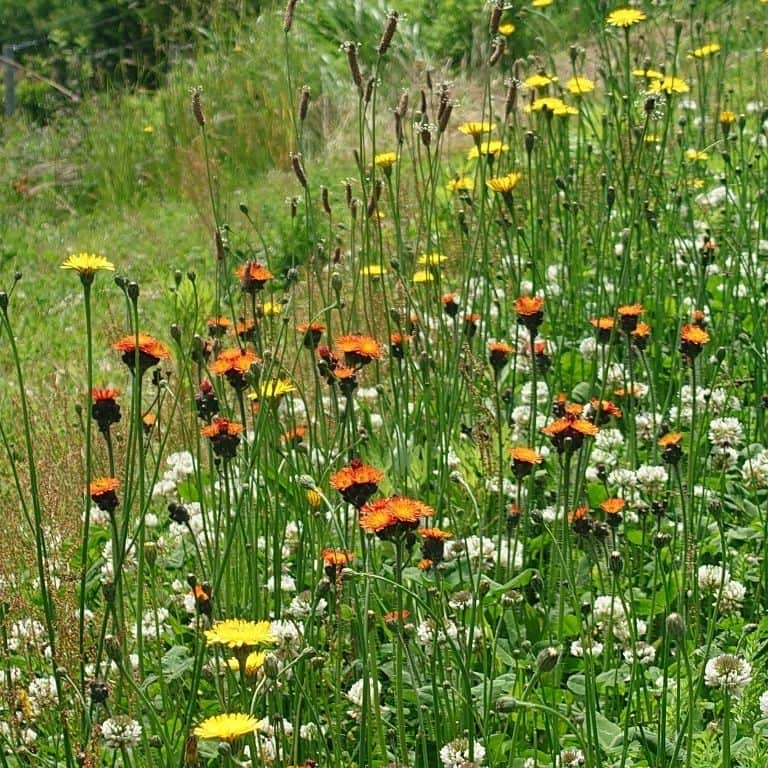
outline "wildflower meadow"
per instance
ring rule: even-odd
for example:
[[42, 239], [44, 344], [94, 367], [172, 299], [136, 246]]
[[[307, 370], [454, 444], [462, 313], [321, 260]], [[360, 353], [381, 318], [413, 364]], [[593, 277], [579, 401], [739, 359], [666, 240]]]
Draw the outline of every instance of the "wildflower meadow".
[[[568, 18], [565, 0], [478, 3], [461, 63], [429, 65], [409, 14], [384, 7], [356, 38], [331, 40], [335, 77], [319, 89], [303, 81], [323, 57], [314, 49], [319, 11], [303, 0], [288, 0], [286, 7], [264, 7], [264, 77], [277, 83], [280, 182], [266, 171], [246, 194], [229, 183], [241, 159], [222, 134], [228, 122], [250, 119], [212, 81], [202, 88], [182, 70], [188, 92], [173, 129], [189, 137], [184, 161], [207, 232], [193, 261], [159, 246], [150, 254], [160, 285], [137, 278], [131, 239], [111, 248], [112, 229], [70, 237], [36, 274], [4, 260], [0, 298], [2, 549], [0, 564], [0, 766], [252, 766], [322, 768], [764, 768], [768, 763], [768, 433], [768, 268], [768, 99], [768, 2], [592, 2], [579, 4], [582, 25], [569, 44], [553, 50], [543, 39]], [[33, 295], [45, 283], [65, 286], [61, 317], [35, 318]], [[61, 376], [54, 404], [46, 398], [45, 344], [54, 347]], [[160, 127], [131, 137], [123, 152], [150, 152]], [[336, 139], [322, 144], [317, 122], [322, 109], [336, 116]], [[240, 27], [233, 57], [249, 44]]]

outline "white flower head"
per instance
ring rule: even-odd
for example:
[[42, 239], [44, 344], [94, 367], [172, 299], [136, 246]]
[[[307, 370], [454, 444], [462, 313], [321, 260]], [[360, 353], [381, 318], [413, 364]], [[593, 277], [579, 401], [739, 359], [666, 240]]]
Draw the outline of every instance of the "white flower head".
[[750, 664], [742, 657], [732, 654], [722, 654], [708, 660], [705, 667], [705, 684], [711, 687], [718, 687], [730, 695], [736, 697], [740, 696], [746, 686], [750, 683], [752, 670]]

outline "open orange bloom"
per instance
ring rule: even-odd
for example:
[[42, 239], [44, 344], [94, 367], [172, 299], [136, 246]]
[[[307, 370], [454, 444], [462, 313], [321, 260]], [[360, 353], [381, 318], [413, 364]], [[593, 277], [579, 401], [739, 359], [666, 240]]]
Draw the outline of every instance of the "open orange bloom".
[[265, 283], [274, 277], [271, 272], [256, 261], [250, 261], [236, 269], [236, 275], [240, 280], [242, 289], [247, 292], [252, 293], [262, 289]]
[[119, 502], [117, 497], [116, 492], [120, 484], [116, 478], [108, 477], [99, 477], [92, 480], [89, 486], [89, 494], [92, 500], [100, 510], [112, 513], [117, 507]]
[[340, 337], [336, 341], [338, 349], [344, 353], [345, 359], [348, 364], [355, 367], [364, 365], [383, 357], [383, 348], [381, 344], [370, 336], [359, 334], [353, 334]]
[[432, 564], [441, 562], [444, 558], [445, 542], [449, 539], [453, 538], [453, 533], [436, 527], [427, 528], [423, 526], [417, 530], [423, 541], [421, 551], [423, 559], [432, 563]]
[[260, 358], [255, 353], [248, 349], [241, 349], [237, 347], [223, 350], [211, 366], [211, 370], [214, 374], [225, 376], [230, 384], [237, 390], [244, 390], [247, 386], [246, 377], [252, 365], [260, 362]]
[[704, 345], [710, 341], [710, 336], [701, 326], [694, 324], [688, 324], [683, 326], [680, 336], [680, 351], [689, 358], [693, 359], [700, 353]]
[[360, 525], [367, 533], [375, 533], [381, 538], [393, 538], [417, 527], [420, 517], [431, 517], [434, 513], [433, 509], [422, 502], [404, 496], [394, 496], [384, 499], [379, 499], [362, 507], [360, 518]]
[[524, 477], [530, 474], [535, 466], [543, 462], [543, 458], [538, 452], [533, 449], [525, 447], [515, 447], [509, 450], [509, 454], [512, 459], [512, 468], [518, 478]]
[[594, 436], [599, 432], [599, 428], [595, 425], [572, 414], [565, 415], [542, 428], [542, 433], [548, 435], [559, 453], [566, 451], [574, 451], [581, 447], [585, 438]]
[[621, 327], [625, 332], [630, 333], [636, 329], [639, 321], [639, 317], [644, 311], [644, 307], [638, 303], [629, 305], [625, 305], [618, 308], [618, 313]]
[[617, 515], [624, 509], [626, 502], [623, 498], [615, 497], [613, 498], [609, 498], [605, 500], [600, 504], [600, 508], [609, 516], [613, 516]]
[[201, 429], [201, 435], [205, 437], [209, 438], [213, 450], [216, 455], [225, 460], [233, 458], [236, 454], [236, 450], [240, 442], [240, 436], [244, 429], [243, 425], [223, 418], [215, 418], [212, 423], [206, 426]]
[[338, 491], [347, 502], [358, 508], [363, 506], [378, 488], [378, 484], [384, 476], [383, 472], [373, 467], [363, 463], [360, 459], [355, 459], [347, 466], [342, 468], [333, 475], [330, 480], [331, 487]]
[[137, 335], [128, 335], [113, 343], [112, 348], [122, 353], [122, 359], [133, 373], [138, 351], [139, 365], [139, 372], [141, 376], [149, 368], [158, 364], [161, 359], [171, 359], [170, 350], [164, 344], [148, 334], [141, 333]]
[[537, 296], [521, 296], [515, 301], [514, 308], [517, 314], [523, 316], [531, 316], [541, 312], [544, 304], [544, 298]]

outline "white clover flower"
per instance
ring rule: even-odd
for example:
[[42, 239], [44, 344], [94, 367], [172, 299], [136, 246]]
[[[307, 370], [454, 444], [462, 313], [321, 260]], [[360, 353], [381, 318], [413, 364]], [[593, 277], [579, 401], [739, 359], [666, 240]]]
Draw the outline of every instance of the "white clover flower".
[[36, 678], [31, 681], [28, 687], [28, 694], [33, 713], [37, 716], [45, 711], [58, 705], [58, 696], [55, 679], [52, 675], [47, 677]]
[[661, 420], [661, 417], [657, 414], [645, 411], [641, 411], [635, 417], [635, 431], [637, 436], [640, 440], [648, 442], [652, 440], [656, 437]]
[[725, 447], [714, 447], [711, 453], [712, 466], [718, 470], [730, 470], [736, 468], [738, 461], [738, 453], [735, 448]]
[[642, 641], [638, 641], [633, 645], [624, 649], [623, 654], [625, 661], [629, 664], [636, 662], [642, 665], [647, 666], [654, 663], [656, 655], [656, 650], [654, 646]]
[[746, 660], [739, 656], [731, 654], [723, 654], [708, 660], [705, 666], [705, 684], [711, 687], [718, 687], [730, 695], [736, 697], [740, 696], [744, 688], [751, 682], [751, 666]]
[[641, 465], [636, 472], [636, 477], [639, 488], [649, 494], [657, 494], [661, 492], [667, 484], [668, 478], [668, 474], [666, 468], [660, 465]]
[[8, 639], [8, 646], [11, 651], [24, 651], [36, 649], [41, 649], [46, 642], [47, 635], [43, 626], [39, 621], [29, 618], [24, 619], [20, 619], [11, 623]]
[[578, 749], [564, 749], [558, 755], [555, 762], [556, 768], [579, 768], [585, 765], [586, 760], [583, 752]]
[[610, 472], [608, 479], [609, 484], [615, 486], [620, 493], [630, 491], [637, 487], [638, 482], [636, 473], [628, 469], [622, 468], [617, 468]]
[[[362, 708], [363, 704], [363, 699], [366, 682], [364, 678], [362, 678], [353, 683], [346, 694], [347, 699], [356, 707]], [[368, 690], [371, 701], [373, 701], [375, 686], [374, 681], [369, 679], [368, 684]]]
[[743, 480], [750, 485], [759, 488], [763, 488], [768, 487], [768, 450], [763, 450], [744, 463], [741, 472]]
[[724, 586], [717, 605], [719, 612], [723, 615], [731, 615], [740, 613], [746, 594], [746, 588], [742, 583], [736, 580], [730, 580]]
[[[166, 622], [169, 616], [169, 611], [162, 607], [146, 610], [141, 621], [141, 632], [144, 640], [158, 640], [164, 635], [170, 633], [170, 627]], [[135, 637], [138, 636], [139, 628], [138, 623], [132, 630]]]
[[597, 351], [597, 340], [593, 335], [582, 340], [579, 344], [579, 350], [580, 356], [586, 360], [593, 360]]
[[126, 716], [115, 716], [107, 719], [101, 725], [101, 735], [107, 747], [118, 749], [127, 748], [129, 749], [138, 745], [142, 731], [142, 726], [136, 721]]
[[267, 589], [270, 593], [274, 593], [279, 587], [279, 591], [284, 592], [295, 592], [296, 588], [296, 584], [294, 578], [288, 574], [280, 574], [279, 582], [274, 574], [267, 582], [266, 585]]
[[468, 739], [464, 738], [457, 738], [444, 745], [440, 750], [439, 755], [444, 767], [445, 768], [462, 768], [465, 764], [470, 763], [480, 766], [485, 756], [485, 748], [477, 742], [474, 742], [472, 751], [470, 751]]
[[768, 718], [768, 689], [760, 695], [759, 700], [759, 705], [761, 714], [764, 718]]
[[589, 640], [584, 644], [581, 639], [575, 639], [570, 646], [570, 654], [576, 657], [581, 658], [587, 655], [592, 656], [597, 656], [601, 654], [604, 647], [602, 643], [593, 640]]
[[703, 592], [712, 592], [719, 591], [721, 586], [729, 581], [729, 576], [728, 572], [718, 565], [703, 565], [698, 568], [697, 576], [699, 589]]
[[613, 428], [604, 428], [594, 437], [594, 446], [608, 453], [614, 453], [622, 448], [624, 444], [624, 438], [620, 430]]
[[616, 621], [622, 621], [625, 617], [625, 611], [623, 605], [619, 599], [612, 596], [604, 595], [595, 598], [592, 610], [593, 615], [596, 622], [602, 622], [611, 620]]

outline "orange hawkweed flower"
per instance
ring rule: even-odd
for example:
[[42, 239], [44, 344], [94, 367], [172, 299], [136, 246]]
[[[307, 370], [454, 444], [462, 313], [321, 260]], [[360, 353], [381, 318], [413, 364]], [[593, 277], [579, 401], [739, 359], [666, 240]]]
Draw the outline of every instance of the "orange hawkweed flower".
[[318, 322], [303, 323], [296, 326], [296, 330], [303, 335], [303, 346], [308, 349], [316, 349], [321, 341], [322, 334], [325, 330], [325, 325]]
[[207, 322], [208, 331], [210, 335], [217, 338], [223, 336], [232, 325], [232, 321], [228, 317], [220, 316], [222, 317], [209, 318]]
[[599, 432], [599, 428], [595, 425], [572, 414], [565, 415], [542, 428], [542, 433], [549, 436], [558, 453], [574, 451], [581, 447], [585, 438], [594, 436]]
[[488, 344], [489, 358], [489, 362], [496, 372], [499, 372], [506, 364], [515, 351], [513, 347], [503, 342], [492, 342]]
[[644, 311], [644, 307], [638, 303], [629, 305], [625, 305], [618, 308], [618, 313], [621, 327], [626, 333], [630, 333], [636, 329], [640, 316]]
[[322, 549], [322, 558], [326, 575], [329, 579], [335, 582], [340, 575], [342, 569], [350, 565], [353, 562], [355, 555], [351, 552], [329, 548]]
[[213, 450], [216, 455], [225, 460], [233, 458], [240, 443], [240, 436], [244, 430], [243, 425], [221, 418], [215, 418], [211, 424], [206, 426], [201, 429], [201, 436], [209, 438]]
[[620, 408], [611, 401], [607, 400], [601, 400], [597, 398], [591, 398], [590, 403], [591, 418], [597, 425], [603, 425], [608, 422], [611, 417], [617, 418], [621, 418], [622, 412]]
[[248, 385], [246, 377], [253, 365], [261, 362], [260, 358], [248, 348], [244, 350], [237, 347], [223, 350], [211, 366], [211, 372], [221, 376], [225, 376], [236, 391], [243, 391]]
[[651, 326], [644, 322], [638, 322], [636, 327], [630, 334], [636, 348], [643, 351], [646, 347], [651, 333]]
[[381, 344], [370, 336], [359, 334], [355, 334], [339, 337], [336, 342], [338, 348], [344, 355], [346, 363], [353, 367], [360, 367], [383, 357], [383, 348]]
[[423, 558], [432, 562], [433, 564], [441, 562], [444, 558], [445, 542], [453, 537], [453, 533], [436, 527], [422, 527], [417, 530], [423, 541], [421, 550]]
[[512, 468], [515, 474], [519, 478], [523, 478], [530, 474], [535, 466], [543, 462], [543, 458], [536, 450], [525, 447], [514, 447], [508, 452], [512, 459]]
[[623, 510], [626, 505], [626, 500], [618, 497], [613, 497], [605, 500], [600, 504], [600, 508], [609, 516], [614, 516], [619, 514]]
[[245, 319], [241, 317], [235, 325], [234, 331], [239, 340], [245, 342], [252, 341], [255, 335], [256, 321], [252, 318]]
[[536, 331], [543, 320], [544, 313], [543, 310], [544, 298], [537, 296], [521, 296], [515, 301], [514, 308], [518, 318], [518, 323], [522, 324], [529, 330], [531, 337], [535, 336]]
[[116, 478], [108, 477], [99, 477], [94, 479], [90, 482], [89, 489], [89, 494], [92, 500], [100, 510], [110, 513], [114, 512], [118, 505], [118, 500], [116, 492], [120, 484]]
[[134, 369], [138, 352], [139, 376], [143, 375], [149, 368], [158, 364], [161, 359], [171, 359], [170, 351], [164, 344], [148, 334], [140, 333], [139, 334], [126, 336], [113, 343], [112, 348], [122, 353], [122, 360], [135, 375]]
[[568, 515], [568, 519], [571, 524], [572, 529], [576, 534], [583, 535], [588, 535], [592, 531], [594, 522], [588, 514], [588, 507], [579, 507]]
[[459, 298], [458, 294], [454, 293], [443, 294], [441, 298], [441, 302], [446, 315], [453, 318], [457, 316], [460, 309]]
[[700, 353], [704, 345], [710, 341], [710, 337], [708, 333], [698, 325], [694, 324], [688, 324], [683, 326], [680, 336], [680, 351], [687, 357], [693, 359]]
[[615, 323], [615, 319], [611, 316], [606, 317], [599, 317], [591, 318], [589, 322], [595, 328], [598, 341], [602, 343], [609, 343]]
[[256, 261], [249, 261], [237, 268], [236, 274], [240, 281], [242, 290], [248, 293], [254, 293], [262, 289], [267, 281], [273, 278], [273, 274], [271, 272]]
[[346, 501], [359, 509], [364, 505], [376, 491], [379, 483], [384, 476], [383, 472], [373, 467], [363, 463], [360, 459], [353, 459], [349, 465], [339, 470], [330, 478], [330, 486], [339, 492]]
[[404, 334], [397, 332], [393, 332], [390, 337], [390, 353], [393, 358], [397, 360], [401, 360], [404, 359], [405, 353], [405, 345], [409, 344], [412, 340], [412, 336], [408, 334]]
[[430, 517], [434, 514], [434, 510], [422, 502], [404, 496], [393, 496], [388, 498], [379, 499], [363, 507], [360, 516], [360, 525], [363, 530], [369, 533], [376, 533], [381, 539], [390, 539], [395, 538], [416, 528], [421, 517]]
[[108, 432], [111, 425], [119, 422], [121, 418], [121, 414], [120, 407], [116, 400], [120, 393], [118, 389], [92, 389], [92, 397], [91, 416], [97, 424], [100, 431], [103, 435]]
[[683, 438], [683, 433], [667, 433], [658, 440], [658, 445], [663, 449], [662, 454], [662, 460], [667, 463], [673, 465], [677, 464], [683, 456], [681, 442]]
[[302, 442], [306, 434], [308, 429], [306, 425], [300, 425], [295, 428], [284, 433], [279, 439], [282, 444], [296, 447], [295, 446]]

